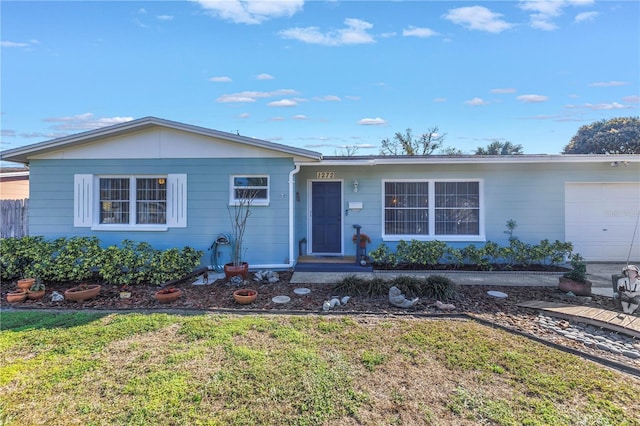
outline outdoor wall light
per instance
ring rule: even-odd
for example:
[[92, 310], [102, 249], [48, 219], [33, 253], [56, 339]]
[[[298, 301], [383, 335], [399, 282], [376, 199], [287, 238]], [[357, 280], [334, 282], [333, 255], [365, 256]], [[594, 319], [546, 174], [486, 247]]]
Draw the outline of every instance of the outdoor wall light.
[[158, 180], [158, 184], [160, 185], [164, 185], [166, 181], [165, 178], [159, 178]]
[[353, 192], [358, 192], [359, 183], [358, 180], [354, 180], [353, 185]]

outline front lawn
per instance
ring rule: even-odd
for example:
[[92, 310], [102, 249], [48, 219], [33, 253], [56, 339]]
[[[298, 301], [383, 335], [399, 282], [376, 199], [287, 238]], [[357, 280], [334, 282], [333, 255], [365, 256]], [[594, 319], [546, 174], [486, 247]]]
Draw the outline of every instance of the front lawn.
[[0, 424], [19, 425], [41, 424], [54, 425], [198, 425], [256, 424], [301, 425], [383, 425], [402, 424], [465, 425], [488, 424], [511, 425], [639, 425], [640, 381], [528, 340], [465, 320], [402, 319], [367, 316], [340, 317], [320, 316], [115, 314], [2, 312], [0, 338]]

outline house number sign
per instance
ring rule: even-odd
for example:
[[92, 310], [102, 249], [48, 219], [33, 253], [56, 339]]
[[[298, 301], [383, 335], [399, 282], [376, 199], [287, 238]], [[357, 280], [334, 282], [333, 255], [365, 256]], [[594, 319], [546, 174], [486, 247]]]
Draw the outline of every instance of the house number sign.
[[319, 171], [318, 170], [316, 177], [318, 179], [333, 179], [335, 176], [335, 172]]

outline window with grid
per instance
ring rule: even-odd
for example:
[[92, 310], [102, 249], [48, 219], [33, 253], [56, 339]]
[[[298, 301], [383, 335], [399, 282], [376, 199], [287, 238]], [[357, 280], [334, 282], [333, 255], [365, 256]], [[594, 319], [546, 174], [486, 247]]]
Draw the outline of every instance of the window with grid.
[[479, 235], [480, 231], [479, 223], [480, 221], [480, 205], [479, 182], [435, 182], [435, 235]]
[[242, 200], [246, 201], [251, 200], [251, 205], [268, 205], [269, 201], [269, 176], [259, 175], [261, 176], [233, 176], [232, 179], [231, 204], [236, 204]]
[[113, 178], [99, 178], [99, 224], [108, 224], [144, 225], [153, 224], [166, 224], [167, 193], [166, 184], [166, 178], [162, 177], [145, 178], [139, 177], [115, 177]]
[[384, 223], [385, 234], [390, 235], [429, 235], [429, 187], [428, 182], [385, 182], [385, 191], [384, 212], [385, 216]]
[[480, 181], [384, 181], [384, 235], [390, 236], [433, 237], [447, 236], [451, 237], [462, 236], [472, 236], [481, 237]]

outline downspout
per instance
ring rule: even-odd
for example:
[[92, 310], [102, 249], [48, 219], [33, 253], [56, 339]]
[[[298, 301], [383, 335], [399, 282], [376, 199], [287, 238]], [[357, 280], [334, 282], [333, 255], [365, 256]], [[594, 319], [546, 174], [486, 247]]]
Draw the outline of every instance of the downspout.
[[295, 248], [294, 237], [295, 219], [294, 215], [295, 197], [295, 188], [294, 186], [295, 182], [294, 177], [300, 170], [301, 166], [297, 163], [294, 169], [289, 172], [289, 182], [288, 180], [289, 188], [289, 230], [289, 263], [277, 264], [250, 265], [250, 269], [289, 269], [293, 267], [295, 263]]

